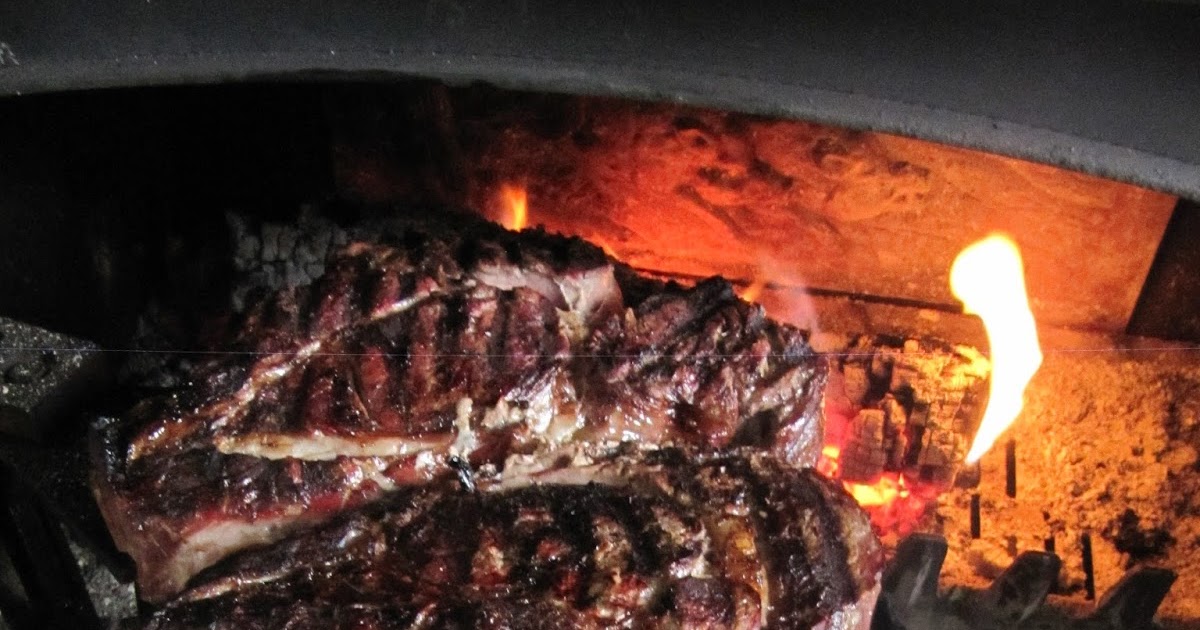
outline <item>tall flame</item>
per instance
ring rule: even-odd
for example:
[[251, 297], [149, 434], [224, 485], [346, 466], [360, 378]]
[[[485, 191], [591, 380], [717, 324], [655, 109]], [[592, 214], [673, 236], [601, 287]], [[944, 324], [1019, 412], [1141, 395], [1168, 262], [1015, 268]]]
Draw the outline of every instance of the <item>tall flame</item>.
[[951, 291], [964, 305], [964, 312], [978, 315], [983, 321], [988, 338], [992, 361], [989, 403], [966, 459], [969, 464], [977, 461], [1017, 417], [1022, 409], [1024, 390], [1043, 360], [1037, 336], [1035, 321], [1030, 309], [1025, 285], [1022, 258], [1016, 245], [1010, 238], [1000, 235], [992, 235], [963, 249], [954, 262], [950, 272]]
[[525, 187], [512, 184], [505, 184], [501, 186], [500, 192], [506, 213], [501, 222], [504, 227], [510, 230], [519, 231], [527, 225], [527, 192]]

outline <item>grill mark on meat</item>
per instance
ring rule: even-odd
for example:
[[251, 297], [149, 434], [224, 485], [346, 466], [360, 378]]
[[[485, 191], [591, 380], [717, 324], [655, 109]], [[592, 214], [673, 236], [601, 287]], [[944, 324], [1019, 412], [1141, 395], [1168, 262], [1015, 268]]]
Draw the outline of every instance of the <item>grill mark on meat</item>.
[[360, 435], [375, 431], [376, 427], [372, 426], [371, 420], [365, 414], [361, 413], [361, 408], [357, 403], [356, 392], [352, 382], [352, 373], [343, 366], [345, 358], [337, 358], [336, 363], [336, 371], [330, 375], [333, 395], [332, 405], [333, 411], [329, 418], [322, 426], [322, 430], [328, 433], [339, 434]]
[[550, 578], [538, 567], [539, 545], [547, 538], [553, 535], [555, 529], [547, 525], [534, 526], [529, 530], [519, 530], [512, 546], [511, 555], [517, 559], [511, 573], [514, 583], [540, 590], [545, 588]]
[[577, 607], [585, 606], [588, 596], [587, 585], [591, 583], [596, 570], [595, 561], [595, 553], [598, 543], [592, 519], [587, 516], [599, 510], [589, 510], [590, 506], [581, 501], [568, 499], [555, 504], [554, 519], [556, 527], [565, 537], [569, 546], [575, 553], [569, 570], [573, 571], [575, 584], [572, 593], [559, 593]]
[[[321, 351], [326, 341], [339, 335], [344, 331], [336, 330], [325, 337], [311, 341], [283, 359], [273, 356], [259, 362], [251, 368], [239, 387], [226, 398], [203, 404], [190, 413], [171, 416], [162, 421], [152, 422], [131, 439], [127, 456], [131, 461], [139, 459], [165, 446], [169, 452], [192, 444], [198, 439], [223, 432], [231, 421], [246, 416], [242, 412], [255, 398], [261, 389], [276, 384], [294, 370], [305, 365], [307, 359]], [[382, 313], [376, 314], [373, 320], [387, 318], [421, 305], [430, 296], [426, 295], [414, 295], [399, 301]], [[202, 418], [213, 418], [208, 423]]]
[[504, 350], [506, 367], [512, 375], [536, 373], [539, 365], [543, 360], [541, 355], [543, 348], [553, 348], [544, 339], [544, 322], [547, 316], [547, 309], [553, 310], [553, 306], [546, 303], [537, 292], [518, 287], [512, 291], [513, 295], [512, 309], [507, 319], [507, 327]]
[[[754, 507], [751, 513], [758, 521], [758, 543], [766, 552], [765, 563], [769, 568], [769, 605], [766, 609], [769, 623], [777, 627], [809, 627], [830, 614], [844, 602], [861, 595], [851, 575], [847, 550], [843, 542], [841, 517], [834, 511], [835, 502], [825, 486], [816, 482], [811, 471], [801, 471], [811, 478], [805, 483], [781, 483], [777, 477], [753, 472], [746, 466], [738, 465], [731, 470], [749, 487]], [[780, 504], [793, 504], [805, 506], [801, 513], [787, 518], [769, 507]]]
[[474, 400], [476, 392], [472, 382], [460, 377], [455, 367], [471, 360], [465, 353], [466, 348], [459, 342], [460, 334], [467, 324], [464, 308], [466, 303], [466, 297], [461, 294], [452, 294], [443, 299], [443, 309], [438, 322], [435, 347], [431, 351], [435, 353], [432, 387], [446, 391], [456, 401], [464, 399]]
[[[285, 375], [278, 382], [260, 388], [255, 398], [247, 404], [242, 412], [243, 418], [233, 423], [226, 433], [235, 439], [261, 426], [262, 433], [276, 432], [281, 433], [288, 431], [296, 422], [303, 412], [306, 401], [304, 396], [286, 395], [291, 392], [307, 391], [306, 384], [312, 380], [312, 374], [306, 369], [296, 369]], [[215, 443], [221, 451], [226, 448], [225, 442], [218, 433]]]
[[[270, 400], [280, 388], [303, 393], [305, 405], [284, 424], [252, 411], [240, 424], [245, 429], [217, 439], [222, 451], [278, 458], [328, 459], [338, 455], [402, 455], [439, 446], [444, 440], [419, 437], [444, 434], [456, 416], [473, 427], [477, 422], [466, 416], [460, 401], [474, 401], [472, 417], [476, 418], [497, 402], [497, 392], [511, 391], [520, 398], [549, 385], [542, 376], [551, 366], [559, 336], [555, 310], [537, 292], [518, 290], [513, 294], [523, 306], [520, 316], [509, 319], [515, 330], [506, 337], [523, 342], [512, 354], [522, 364], [496, 372], [507, 376], [507, 382], [488, 384], [480, 374], [480, 364], [489, 362], [484, 344], [489, 341], [472, 327], [476, 321], [466, 316], [472, 298], [467, 294], [431, 299], [412, 313], [381, 321], [378, 326], [326, 344], [334, 354], [310, 357], [307, 365], [259, 393]], [[419, 347], [399, 360], [392, 360], [390, 372], [384, 381], [392, 385], [393, 398], [383, 404], [367, 395], [361, 400], [352, 381], [366, 384], [367, 378], [350, 379], [341, 372], [370, 374], [378, 369], [355, 370], [354, 362], [368, 368], [378, 362], [379, 356], [342, 356], [361, 354], [363, 340], [391, 337], [397, 349], [404, 348], [410, 338], [433, 339], [428, 350]], [[523, 384], [513, 376], [536, 376]], [[272, 405], [250, 404], [270, 412]]]
[[[327, 524], [265, 548], [241, 553], [200, 574], [189, 589], [154, 615], [148, 627], [158, 630], [192, 627], [201, 618], [238, 611], [244, 630], [300, 623], [314, 616], [357, 623], [362, 619], [345, 611], [372, 609], [419, 612], [434, 628], [467, 622], [472, 627], [535, 628], [573, 622], [591, 627], [813, 627], [869, 606], [881, 562], [876, 541], [868, 535], [845, 538], [867, 562], [854, 571], [867, 577], [855, 587], [829, 589], [823, 596], [806, 581], [803, 586], [818, 597], [800, 602], [783, 599], [793, 592], [774, 585], [797, 577], [791, 570], [810, 559], [788, 545], [805, 545], [805, 536], [794, 536], [796, 524], [817, 516], [835, 537], [849, 518], [864, 527], [867, 521], [841, 490], [811, 473], [791, 470], [767, 460], [721, 457], [697, 464], [670, 454], [655, 464], [632, 462], [598, 468], [592, 477], [601, 482], [494, 487], [472, 495], [438, 485], [402, 491], [383, 503], [350, 512]], [[702, 520], [743, 523], [764, 552], [749, 559], [766, 573], [773, 590], [766, 618], [744, 600], [759, 579], [745, 573], [675, 574], [673, 560], [705, 554], [704, 546], [684, 545], [664, 527], [669, 519], [688, 522], [694, 509]], [[647, 541], [660, 551], [654, 562], [597, 563], [601, 547], [596, 524], [612, 518], [624, 540]], [[579, 570], [589, 565], [599, 581], [584, 579]], [[772, 555], [783, 551], [793, 553], [791, 564]], [[484, 551], [501, 547], [498, 563]], [[315, 608], [296, 611], [296, 601], [306, 601]], [[721, 546], [709, 529], [709, 550]], [[720, 503], [733, 497], [744, 497], [746, 503]], [[789, 536], [782, 546], [772, 538]], [[515, 562], [525, 569], [506, 570]]]
[[459, 320], [454, 327], [453, 341], [449, 345], [456, 351], [448, 358], [447, 379], [454, 382], [462, 383], [465, 390], [474, 401], [484, 396], [491, 378], [489, 372], [488, 339], [483, 332], [490, 328], [494, 314], [494, 299], [490, 299], [487, 289], [478, 288], [459, 297], [459, 306], [450, 310], [459, 312]]
[[482, 541], [483, 528], [479, 525], [484, 521], [481, 517], [480, 502], [466, 498], [458, 502], [454, 520], [448, 523], [451, 528], [449, 539], [453, 541], [458, 545], [455, 555], [457, 561], [456, 572], [458, 584], [467, 584], [471, 583], [473, 560], [479, 551]]
[[703, 323], [702, 334], [694, 336], [694, 346], [678, 353], [683, 354], [689, 350], [702, 359], [696, 367], [697, 374], [694, 390], [688, 392], [687, 401], [695, 411], [694, 426], [689, 427], [691, 433], [715, 448], [725, 447], [738, 429], [738, 422], [742, 419], [738, 391], [746, 389], [738, 387], [745, 378], [744, 366], [738, 364], [744, 362], [746, 350], [756, 342], [757, 336], [749, 317], [744, 316], [744, 307], [739, 303], [727, 303], [714, 310], [711, 317]]
[[611, 503], [613, 509], [610, 515], [623, 527], [632, 543], [632, 553], [630, 559], [631, 571], [638, 573], [647, 573], [656, 569], [663, 564], [658, 543], [665, 537], [657, 527], [653, 512], [651, 508], [638, 502], [616, 500]]
[[842, 526], [841, 521], [833, 507], [832, 501], [823, 494], [823, 488], [812, 484], [783, 485], [772, 484], [772, 491], [791, 493], [797, 497], [796, 501], [802, 504], [809, 505], [816, 515], [815, 526], [802, 532], [807, 546], [810, 550], [819, 548], [819, 560], [813, 564], [813, 572], [818, 582], [823, 585], [821, 604], [828, 610], [833, 610], [843, 599], [857, 594], [848, 560], [848, 552], [841, 534]]
[[821, 602], [820, 585], [814, 581], [809, 550], [802, 544], [789, 537], [775, 538], [783, 533], [771, 510], [770, 489], [747, 467], [738, 467], [736, 473], [748, 489], [751, 503], [750, 516], [756, 522], [758, 533], [756, 544], [764, 565], [767, 569], [767, 590], [763, 608], [768, 624], [775, 627], [809, 627], [819, 621], [822, 611], [817, 607]]
[[446, 305], [440, 300], [432, 300], [417, 308], [412, 326], [401, 378], [397, 379], [393, 393], [398, 401], [402, 399], [401, 408], [407, 411], [405, 432], [409, 434], [420, 434], [448, 430], [453, 422], [452, 416], [438, 412], [440, 406], [447, 398], [458, 399], [452, 383], [439, 391], [438, 369], [440, 349], [437, 342], [440, 338], [441, 322], [446, 312]]
[[[739, 461], [728, 462], [722, 458], [714, 467], [701, 469], [708, 474], [702, 477], [680, 479], [678, 475], [675, 480], [691, 494], [708, 504], [726, 506], [722, 512], [707, 515], [706, 524], [713, 537], [712, 543], [714, 560], [720, 566], [711, 573], [730, 578], [739, 583], [751, 599], [747, 604], [760, 616], [770, 609], [771, 595], [768, 583], [767, 566], [762, 543], [756, 529], [760, 517], [759, 512], [766, 506], [760, 505], [749, 496], [744, 477], [751, 471]], [[720, 474], [714, 478], [714, 470]]]
[[310, 360], [310, 365], [303, 371], [306, 383], [301, 392], [303, 396], [303, 403], [297, 413], [293, 415], [288, 427], [288, 433], [300, 433], [306, 430], [323, 430], [323, 426], [335, 412], [334, 392], [336, 370], [331, 365], [330, 357], [318, 356]]
[[422, 309], [428, 308], [428, 302], [401, 317], [390, 320], [384, 334], [387, 340], [383, 357], [386, 367], [386, 379], [380, 386], [387, 396], [371, 410], [381, 418], [381, 423], [385, 422], [386, 430], [397, 433], [403, 432], [411, 420], [411, 416], [416, 412], [411, 403], [412, 394], [404, 387], [414, 370], [412, 353]]
[[489, 345], [489, 364], [491, 372], [497, 378], [497, 382], [502, 384], [501, 388], [509, 384], [512, 376], [505, 352], [508, 346], [508, 336], [513, 307], [516, 297], [515, 292], [496, 290], [497, 300], [496, 314], [491, 331], [491, 337]]
[[[576, 605], [583, 605], [588, 595], [585, 585], [589, 584], [595, 569], [594, 554], [597, 544], [588, 515], [606, 512], [607, 504], [602, 498], [594, 495], [566, 492], [549, 501], [551, 525], [544, 529], [537, 547], [533, 549], [533, 556], [556, 566], [544, 579], [553, 581], [557, 596]], [[556, 547], [566, 547], [563, 551], [557, 551]], [[551, 533], [553, 537], [548, 539], [545, 533]], [[547, 551], [547, 541], [552, 548]], [[547, 552], [558, 555], [550, 557]]]
[[[754, 404], [784, 423], [811, 425], [820, 401], [788, 402], [787, 396], [811, 395], [820, 381], [820, 367], [806, 347], [734, 297], [728, 284], [714, 279], [692, 289], [671, 287], [636, 306], [637, 319], [625, 320], [613, 270], [599, 251], [583, 243], [529, 231], [517, 235], [488, 227], [441, 235], [413, 229], [398, 237], [402, 249], [354, 243], [332, 257], [327, 275], [311, 287], [279, 292], [251, 308], [240, 336], [244, 347], [280, 348], [279, 352], [256, 360], [237, 356], [207, 363], [189, 390], [140, 405], [102, 448], [122, 455], [95, 480], [104, 510], [122, 547], [142, 563], [187, 562], [172, 555], [186, 548], [188, 535], [243, 518], [246, 513], [295, 514], [320, 521], [352, 502], [372, 500], [395, 484], [423, 483], [446, 472], [445, 457], [455, 453], [476, 467], [486, 462], [517, 475], [619, 453], [621, 441], [641, 448], [681, 440], [701, 453], [726, 446], [728, 432], [713, 419], [744, 425]], [[173, 534], [152, 538], [136, 526], [162, 516], [155, 494], [186, 496], [174, 509]], [[811, 428], [788, 435], [797, 445], [791, 463], [806, 464], [805, 439], [820, 440]], [[782, 348], [787, 356], [761, 357], [760, 344]], [[670, 420], [686, 420], [689, 413], [702, 420], [680, 430]], [[179, 469], [180, 456], [193, 452], [198, 460]], [[263, 458], [258, 466], [222, 458]], [[655, 554], [654, 546], [634, 548], [635, 554]], [[339, 328], [318, 331], [320, 318]], [[163, 584], [152, 599], [179, 585]], [[762, 364], [761, 373], [741, 367]], [[175, 481], [172, 471], [191, 477]]]
[[[668, 295], [647, 301], [640, 310], [639, 323], [639, 333], [648, 334], [647, 345], [641, 356], [648, 358], [639, 360], [640, 365], [660, 363], [666, 360], [678, 360], [678, 345], [696, 341], [690, 337], [699, 332], [714, 312], [736, 298], [728, 282], [718, 279], [708, 279], [698, 284], [690, 290], [680, 295]], [[667, 320], [661, 324], [661, 332], [657, 334], [647, 328], [660, 326], [660, 320]], [[679, 319], [678, 312], [686, 313], [685, 317]]]
[[[395, 394], [391, 386], [396, 382], [397, 364], [401, 359], [396, 349], [397, 340], [389, 339], [380, 329], [366, 333], [363, 342], [364, 356], [358, 363], [358, 372], [362, 398], [368, 412], [373, 419], [375, 425], [382, 431], [395, 431], [400, 425], [397, 415]], [[399, 315], [394, 320], [408, 319], [406, 315]], [[404, 341], [399, 341], [400, 347], [404, 347]]]
[[386, 258], [382, 260], [373, 260], [365, 261], [360, 267], [360, 273], [352, 279], [354, 288], [352, 294], [352, 303], [356, 318], [370, 318], [375, 311], [376, 301], [376, 296], [386, 293], [385, 280], [389, 275], [387, 268]]
[[371, 311], [359, 311], [355, 307], [363, 301], [360, 292], [364, 280], [371, 276], [371, 256], [339, 256], [332, 261], [332, 270], [318, 278], [309, 290], [311, 296], [304, 311], [306, 316], [303, 329], [309, 339], [320, 337], [328, 331], [341, 331]]
[[373, 318], [377, 320], [387, 312], [391, 306], [401, 301], [403, 296], [417, 294], [417, 275], [412, 273], [403, 273], [395, 270], [390, 266], [385, 266], [378, 275], [374, 284], [370, 289], [369, 304], [364, 307], [366, 312]]
[[287, 341], [293, 339], [300, 328], [303, 308], [299, 307], [309, 295], [308, 287], [302, 287], [283, 290], [263, 300], [247, 312], [246, 320], [241, 330], [236, 346], [246, 350], [267, 353], [287, 351]]

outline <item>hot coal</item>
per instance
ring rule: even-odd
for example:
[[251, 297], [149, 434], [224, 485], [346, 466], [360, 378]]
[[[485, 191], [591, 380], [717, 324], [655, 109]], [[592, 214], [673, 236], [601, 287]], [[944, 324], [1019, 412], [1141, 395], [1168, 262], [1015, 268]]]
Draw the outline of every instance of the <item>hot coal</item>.
[[718, 457], [697, 463], [679, 453], [659, 453], [637, 462], [621, 459], [585, 469], [568, 469], [467, 493], [450, 484], [406, 489], [375, 506], [345, 514], [329, 525], [292, 537], [266, 549], [242, 552], [196, 577], [191, 587], [164, 607], [148, 625], [153, 630], [196, 627], [252, 629], [259, 628], [609, 628], [867, 628], [876, 593], [883, 556], [865, 515], [839, 487], [811, 471], [789, 468], [773, 458]]
[[640, 280], [585, 242], [528, 231], [517, 234], [475, 221], [458, 224], [403, 224], [380, 229], [374, 242], [354, 242], [337, 251], [314, 282], [280, 289], [257, 300], [236, 317], [177, 390], [145, 400], [123, 416], [97, 422], [94, 434], [94, 488], [115, 541], [137, 561], [142, 596], [157, 601], [177, 591], [191, 575], [239, 548], [266, 543], [402, 488], [470, 471], [471, 479], [510, 478], [603, 459], [625, 450], [674, 445], [703, 454], [739, 447], [773, 453], [790, 466], [814, 465], [822, 445], [820, 405], [824, 368], [800, 331], [765, 318], [761, 308], [739, 300], [728, 283], [715, 278], [689, 288]]

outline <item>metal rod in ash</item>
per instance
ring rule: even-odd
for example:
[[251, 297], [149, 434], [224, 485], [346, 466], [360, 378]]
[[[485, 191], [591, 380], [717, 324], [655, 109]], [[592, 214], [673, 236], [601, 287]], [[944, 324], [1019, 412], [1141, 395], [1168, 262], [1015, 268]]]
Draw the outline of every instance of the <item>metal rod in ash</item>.
[[1006, 495], [1011, 498], [1015, 498], [1017, 489], [1016, 454], [1016, 444], [1014, 439], [1010, 439], [1006, 444], [1005, 453], [1006, 483]]
[[1093, 555], [1091, 537], [1089, 533], [1085, 533], [1081, 535], [1082, 557], [1082, 566], [1085, 573], [1085, 580], [1086, 600], [1095, 600], [1095, 589], [1094, 574]]
[[979, 539], [981, 535], [980, 500], [980, 493], [972, 493], [970, 499], [970, 525], [971, 537], [974, 539]]

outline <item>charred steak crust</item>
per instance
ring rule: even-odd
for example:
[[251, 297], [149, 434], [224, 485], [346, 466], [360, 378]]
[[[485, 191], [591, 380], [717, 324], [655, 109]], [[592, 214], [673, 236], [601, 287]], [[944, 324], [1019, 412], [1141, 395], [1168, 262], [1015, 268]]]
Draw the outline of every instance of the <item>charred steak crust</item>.
[[[882, 561], [880, 549], [861, 510], [836, 486], [812, 472], [780, 465], [769, 457], [722, 456], [697, 463], [669, 453], [653, 463], [616, 461], [600, 465], [581, 476], [556, 475], [549, 483], [490, 487], [473, 494], [436, 484], [402, 490], [381, 503], [342, 516], [330, 524], [294, 536], [268, 548], [243, 552], [198, 575], [189, 589], [156, 613], [148, 627], [154, 630], [198, 627], [221, 628], [521, 628], [580, 627], [814, 628], [872, 596]], [[729, 566], [730, 557], [719, 550], [740, 546], [751, 568]], [[746, 531], [752, 540], [736, 539]]]
[[711, 279], [692, 288], [637, 282], [638, 302], [626, 307], [617, 278], [631, 275], [585, 242], [527, 230], [518, 234], [475, 223], [457, 231], [408, 227], [386, 231], [382, 242], [350, 244], [332, 256], [325, 274], [312, 284], [269, 294], [250, 306], [227, 336], [232, 352], [218, 355], [197, 369], [186, 386], [138, 405], [121, 418], [98, 421], [93, 439], [95, 494], [118, 546], [135, 558], [143, 598], [158, 602], [178, 591], [193, 574], [238, 549], [271, 541], [402, 488], [463, 472], [448, 462], [462, 462], [480, 475], [529, 474], [568, 463], [586, 463], [621, 450], [621, 444], [648, 447], [680, 445], [705, 454], [742, 446], [772, 453], [794, 467], [815, 464], [822, 439], [820, 404], [825, 368], [800, 331], [767, 319], [761, 308], [739, 300], [725, 280]]

